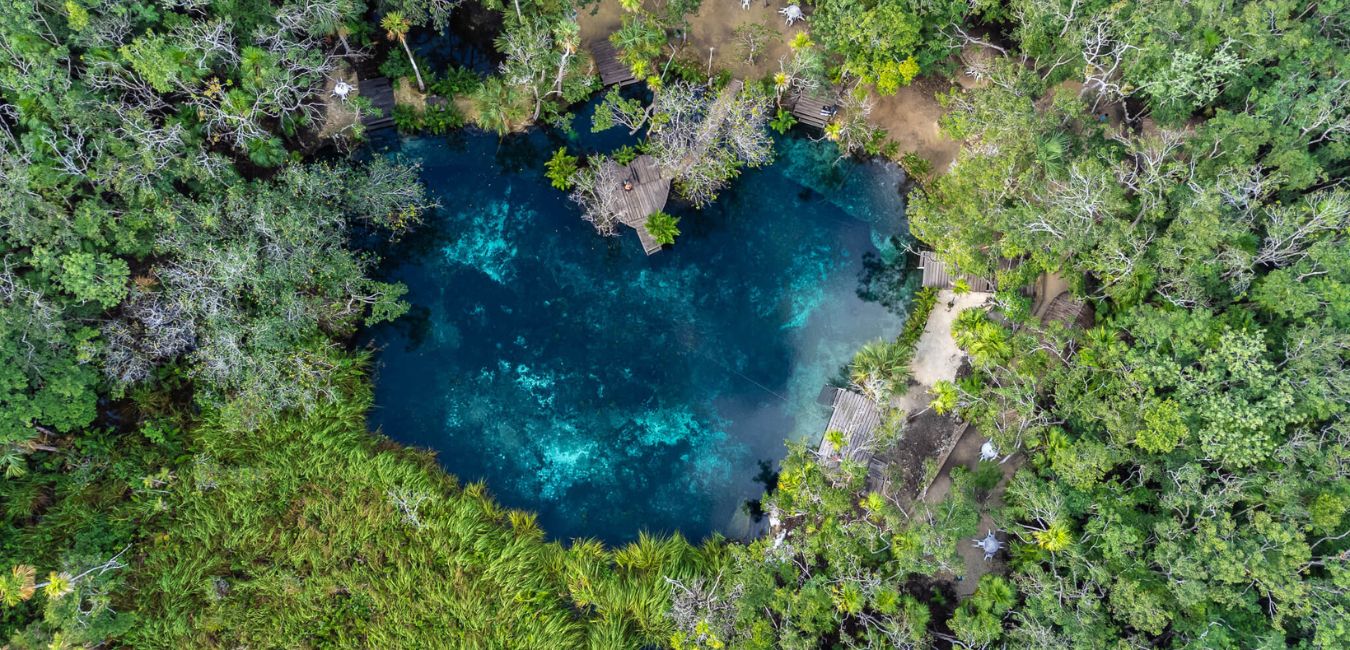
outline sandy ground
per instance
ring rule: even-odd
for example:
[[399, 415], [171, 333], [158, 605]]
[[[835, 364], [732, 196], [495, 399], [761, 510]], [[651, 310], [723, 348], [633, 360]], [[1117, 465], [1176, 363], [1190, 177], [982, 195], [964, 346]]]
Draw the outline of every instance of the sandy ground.
[[938, 94], [947, 92], [954, 86], [946, 80], [933, 77], [920, 77], [908, 86], [900, 89], [895, 95], [874, 97], [874, 105], [868, 119], [871, 123], [887, 130], [890, 138], [900, 144], [902, 153], [913, 152], [929, 161], [935, 174], [942, 174], [947, 170], [959, 151], [960, 143], [949, 138], [941, 132], [938, 121], [945, 111], [936, 99]]
[[[778, 0], [771, 0], [766, 7], [764, 0], [752, 0], [749, 9], [742, 9], [740, 0], [706, 0], [697, 15], [691, 18], [688, 40], [682, 47], [681, 56], [707, 63], [711, 47], [713, 70], [728, 69], [738, 78], [750, 80], [768, 77], [779, 70], [779, 60], [789, 55], [787, 40], [802, 30], [809, 29], [809, 20], [788, 28], [778, 10], [789, 3]], [[934, 173], [939, 174], [947, 170], [961, 146], [941, 134], [937, 119], [944, 113], [935, 96], [952, 88], [950, 81], [932, 77], [922, 77], [890, 97], [876, 97], [868, 120], [875, 125], [886, 129], [892, 139], [899, 143], [902, 152], [914, 152], [932, 163]], [[605, 38], [620, 26], [623, 13], [616, 0], [601, 0], [596, 7], [582, 11], [578, 17], [583, 44]], [[778, 31], [782, 38], [770, 42], [751, 64], [747, 63], [743, 50], [735, 41], [734, 31], [740, 24], [757, 21]], [[973, 83], [960, 74], [958, 81], [965, 85]]]
[[426, 93], [418, 90], [415, 85], [415, 81], [407, 77], [403, 77], [399, 79], [394, 87], [394, 92], [395, 104], [401, 106], [409, 106], [415, 108], [418, 112], [425, 111], [427, 97]]
[[326, 82], [322, 92], [325, 99], [325, 109], [324, 122], [318, 134], [319, 139], [324, 140], [334, 137], [355, 125], [357, 118], [356, 112], [334, 94], [333, 90], [338, 81], [344, 81], [353, 87], [351, 95], [359, 95], [357, 75], [349, 65], [344, 62]]
[[[962, 311], [983, 305], [993, 294], [972, 292], [960, 295], [947, 289], [938, 293], [938, 300], [918, 341], [910, 369], [915, 381], [908, 392], [894, 403], [911, 414], [926, 410], [932, 398], [930, 389], [938, 381], [953, 381], [965, 355], [957, 345], [951, 332], [955, 320]], [[950, 474], [954, 467], [975, 468], [985, 439], [974, 427], [964, 427], [933, 482], [927, 488], [922, 500], [931, 504], [938, 503], [949, 494], [953, 485]], [[957, 546], [965, 568], [963, 575], [952, 577], [956, 594], [964, 599], [973, 593], [981, 576], [1002, 566], [1000, 558], [985, 561], [982, 551], [973, 545], [973, 540], [964, 540]], [[985, 501], [981, 512], [979, 536], [997, 527], [988, 512], [1002, 506], [1002, 496], [1008, 482], [1022, 462], [1021, 455], [1013, 457], [1003, 464], [1003, 479]]]
[[[805, 28], [805, 23], [800, 22], [788, 28], [777, 11], [784, 4], [778, 0], [765, 4], [764, 0], [752, 0], [749, 9], [742, 9], [739, 0], [706, 0], [696, 15], [691, 17], [687, 40], [681, 46], [680, 56], [707, 64], [711, 47], [712, 70], [729, 69], [736, 78], [747, 80], [761, 79], [777, 72], [779, 59], [788, 56], [789, 50], [786, 40]], [[578, 17], [583, 42], [588, 44], [604, 38], [620, 27], [624, 13], [616, 0], [601, 0], [596, 7], [581, 11]], [[747, 62], [745, 52], [737, 42], [734, 33], [739, 26], [748, 23], [762, 23], [779, 33], [779, 38], [771, 40], [757, 53], [753, 64]], [[649, 9], [655, 5], [648, 1]]]
[[914, 383], [906, 393], [892, 404], [912, 414], [927, 408], [932, 398], [930, 388], [939, 381], [953, 381], [964, 357], [964, 353], [957, 345], [951, 333], [953, 323], [960, 312], [983, 304], [993, 295], [988, 293], [970, 292], [960, 296], [949, 290], [941, 290], [938, 295], [938, 302], [930, 313], [927, 323], [916, 345], [910, 369]]

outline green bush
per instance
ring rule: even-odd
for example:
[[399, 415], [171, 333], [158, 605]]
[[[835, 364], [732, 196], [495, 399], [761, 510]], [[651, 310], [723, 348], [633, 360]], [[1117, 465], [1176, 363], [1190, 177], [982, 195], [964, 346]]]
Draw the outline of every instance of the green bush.
[[573, 183], [573, 177], [576, 173], [578, 168], [578, 158], [568, 154], [565, 147], [560, 147], [546, 164], [546, 174], [554, 188], [565, 191], [570, 189]]
[[649, 216], [645, 226], [648, 232], [660, 245], [672, 245], [680, 234], [678, 227], [679, 219], [664, 212], [659, 211]]
[[471, 69], [460, 66], [454, 66], [447, 69], [428, 84], [429, 93], [450, 99], [455, 96], [472, 94], [482, 83], [482, 78]]
[[769, 122], [770, 127], [780, 134], [784, 134], [797, 124], [797, 120], [791, 112], [784, 109], [779, 109], [776, 114], [775, 118]]

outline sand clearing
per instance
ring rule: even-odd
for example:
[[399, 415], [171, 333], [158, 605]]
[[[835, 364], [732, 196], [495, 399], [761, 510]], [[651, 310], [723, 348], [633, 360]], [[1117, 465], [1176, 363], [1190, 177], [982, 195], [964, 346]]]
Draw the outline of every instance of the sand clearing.
[[868, 119], [871, 123], [887, 130], [890, 138], [900, 144], [902, 153], [913, 152], [932, 163], [933, 174], [942, 174], [947, 170], [960, 148], [960, 143], [952, 140], [941, 132], [938, 121], [944, 110], [937, 100], [938, 93], [947, 93], [953, 86], [946, 80], [933, 77], [919, 77], [911, 85], [902, 88], [893, 96], [874, 96], [874, 107]]
[[[752, 0], [749, 9], [742, 9], [738, 0], [705, 0], [698, 14], [690, 18], [689, 38], [682, 46], [681, 56], [707, 64], [711, 48], [712, 70], [729, 69], [737, 79], [753, 80], [768, 77], [779, 70], [779, 60], [790, 55], [787, 41], [797, 33], [809, 28], [809, 20], [788, 28], [778, 10], [789, 3], [774, 0], [766, 6], [764, 0]], [[901, 152], [913, 152], [931, 162], [936, 175], [946, 171], [961, 146], [940, 133], [938, 119], [944, 111], [935, 97], [953, 86], [948, 81], [933, 77], [922, 77], [890, 97], [875, 97], [869, 122], [887, 130], [891, 138], [900, 144]], [[588, 44], [606, 37], [621, 26], [623, 12], [616, 0], [601, 0], [597, 6], [581, 11], [578, 17], [583, 42]], [[734, 35], [736, 27], [749, 22], [759, 22], [777, 30], [782, 38], [769, 42], [750, 65]]]
[[[800, 22], [791, 27], [785, 26], [783, 18], [777, 12], [783, 3], [774, 1], [768, 6], [761, 0], [753, 0], [749, 9], [742, 9], [738, 0], [705, 0], [698, 14], [690, 17], [690, 27], [686, 41], [681, 44], [680, 57], [695, 60], [707, 65], [711, 48], [713, 70], [726, 69], [731, 71], [734, 77], [746, 80], [755, 80], [767, 77], [779, 70], [778, 61], [789, 54], [787, 40], [806, 27], [806, 23]], [[583, 42], [588, 44], [606, 37], [620, 27], [624, 13], [616, 0], [601, 0], [596, 7], [581, 11], [578, 17]], [[778, 31], [780, 38], [771, 40], [757, 53], [753, 64], [747, 62], [745, 54], [733, 33], [741, 24], [758, 22]]]

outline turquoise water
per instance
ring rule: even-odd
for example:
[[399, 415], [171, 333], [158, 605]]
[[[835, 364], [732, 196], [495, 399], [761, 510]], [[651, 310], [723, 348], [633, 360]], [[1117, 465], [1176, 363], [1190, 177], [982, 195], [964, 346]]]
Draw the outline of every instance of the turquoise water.
[[[748, 522], [742, 504], [761, 495], [771, 467], [785, 452], [784, 439], [818, 437], [827, 415], [814, 399], [861, 343], [899, 332], [908, 293], [889, 284], [908, 276], [889, 236], [906, 231], [898, 186], [903, 176], [894, 166], [839, 161], [832, 146], [797, 137], [780, 140], [775, 165], [744, 173], [713, 207], [700, 212], [673, 207], [683, 233], [676, 245], [647, 258], [631, 229], [609, 239], [596, 235], [572, 204], [543, 177], [543, 162], [562, 141], [555, 135], [539, 131], [506, 139], [470, 131], [446, 137], [404, 139], [400, 155], [423, 162], [424, 180], [443, 205], [416, 236], [387, 249], [384, 275], [409, 285], [410, 316], [367, 333], [378, 352], [374, 423], [399, 442], [436, 449], [445, 469], [467, 481], [483, 479], [504, 505], [538, 511], [544, 529], [555, 538], [596, 537], [615, 544], [634, 539], [640, 530], [682, 533], [697, 540], [715, 531], [740, 535]], [[616, 147], [623, 138], [593, 138], [572, 147]], [[872, 299], [885, 281], [889, 308]]]

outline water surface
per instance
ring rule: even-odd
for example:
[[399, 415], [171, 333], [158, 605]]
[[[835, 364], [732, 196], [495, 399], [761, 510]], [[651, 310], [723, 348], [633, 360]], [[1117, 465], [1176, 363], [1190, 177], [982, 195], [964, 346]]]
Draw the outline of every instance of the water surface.
[[[470, 131], [446, 137], [405, 139], [399, 155], [423, 162], [424, 180], [443, 206], [417, 235], [387, 251], [386, 277], [409, 285], [412, 314], [368, 333], [379, 350], [373, 423], [401, 442], [435, 449], [447, 470], [467, 481], [483, 479], [505, 505], [537, 511], [545, 530], [555, 538], [596, 537], [615, 544], [630, 540], [641, 530], [683, 533], [696, 540], [716, 530], [739, 535], [748, 523], [741, 505], [763, 492], [764, 467], [783, 457], [785, 438], [818, 437], [827, 415], [814, 398], [862, 342], [898, 332], [904, 314], [868, 300], [865, 267], [897, 256], [886, 237], [906, 230], [894, 166], [837, 161], [832, 146], [797, 137], [779, 141], [777, 163], [742, 175], [715, 205], [701, 212], [672, 207], [684, 232], [675, 246], [648, 258], [630, 229], [613, 238], [600, 238], [543, 175], [543, 162], [562, 141], [545, 131], [505, 139]], [[600, 141], [589, 136], [572, 148], [617, 146], [612, 133]]]

